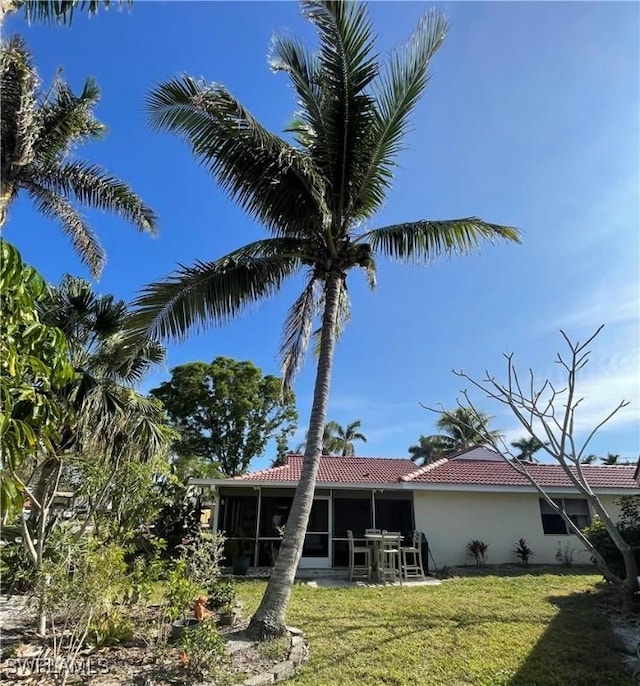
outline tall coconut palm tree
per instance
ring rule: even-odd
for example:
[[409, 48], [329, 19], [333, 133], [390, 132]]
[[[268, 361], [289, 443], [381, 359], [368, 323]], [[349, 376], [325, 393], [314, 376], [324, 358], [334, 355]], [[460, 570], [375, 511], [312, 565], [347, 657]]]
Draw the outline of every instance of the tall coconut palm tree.
[[355, 448], [352, 442], [357, 441], [367, 442], [365, 435], [358, 431], [361, 425], [361, 421], [357, 420], [343, 427], [338, 422], [328, 422], [326, 426], [330, 428], [332, 435], [332, 452], [336, 452], [344, 457], [349, 456], [355, 456]]
[[81, 144], [101, 139], [107, 128], [94, 117], [93, 110], [99, 99], [100, 91], [94, 80], [88, 78], [80, 95], [74, 95], [68, 84], [58, 78], [46, 94], [39, 91], [37, 74], [31, 56], [20, 37], [13, 37], [0, 50], [0, 230], [5, 226], [10, 206], [22, 192], [28, 196], [43, 215], [59, 222], [64, 233], [68, 235], [82, 261], [88, 265], [93, 275], [98, 277], [104, 264], [105, 254], [98, 238], [77, 208], [77, 204], [111, 212], [130, 222], [141, 231], [156, 233], [156, 218], [154, 212], [124, 183], [97, 165], [71, 157], [70, 153]]
[[374, 37], [366, 6], [352, 2], [326, 2], [315, 0], [302, 3], [303, 11], [318, 33], [321, 50], [313, 55], [295, 38], [281, 37], [272, 41], [272, 69], [286, 73], [297, 97], [297, 114], [284, 139], [265, 128], [223, 85], [202, 83], [189, 76], [177, 77], [157, 87], [147, 100], [152, 126], [178, 134], [225, 191], [272, 235], [214, 260], [180, 268], [165, 280], [146, 286], [137, 300], [138, 315], [133, 334], [161, 338], [181, 338], [194, 328], [227, 322], [252, 303], [276, 293], [288, 278], [303, 272], [307, 283], [289, 311], [285, 324], [281, 349], [284, 383], [290, 384], [307, 349], [316, 316], [320, 318], [317, 370], [303, 465], [279, 555], [260, 606], [250, 623], [251, 634], [262, 639], [285, 631], [285, 614], [307, 527], [322, 446], [336, 337], [348, 318], [347, 275], [361, 269], [374, 287], [377, 255], [425, 265], [440, 257], [469, 253], [484, 240], [518, 240], [518, 232], [510, 227], [486, 223], [474, 217], [442, 221], [422, 220], [369, 229], [365, 225], [383, 204], [411, 114], [428, 81], [428, 64], [444, 39], [448, 23], [438, 11], [429, 12], [421, 21], [407, 44], [396, 50], [384, 66], [375, 52]]

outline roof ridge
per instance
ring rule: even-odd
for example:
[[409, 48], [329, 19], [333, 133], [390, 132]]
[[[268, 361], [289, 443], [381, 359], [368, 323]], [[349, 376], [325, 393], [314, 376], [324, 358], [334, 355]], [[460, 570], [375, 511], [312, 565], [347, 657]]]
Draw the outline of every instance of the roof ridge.
[[265, 474], [268, 472], [272, 472], [276, 471], [283, 470], [289, 467], [289, 458], [293, 456], [302, 457], [298, 455], [287, 454], [287, 461], [285, 464], [276, 466], [276, 467], [271, 466], [255, 472], [248, 472], [244, 474], [233, 477], [231, 479], [238, 480], [246, 480], [245, 477], [251, 475], [252, 477]]
[[407, 482], [411, 481], [415, 478], [427, 472], [432, 470], [437, 467], [448, 462], [449, 458], [445, 457], [416, 469], [416, 470], [407, 475], [399, 477], [399, 481]]

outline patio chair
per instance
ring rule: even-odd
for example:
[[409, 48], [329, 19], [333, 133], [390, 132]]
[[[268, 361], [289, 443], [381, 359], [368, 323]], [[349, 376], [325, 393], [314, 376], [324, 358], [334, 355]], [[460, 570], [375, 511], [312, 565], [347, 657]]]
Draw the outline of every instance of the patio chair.
[[389, 581], [394, 582], [398, 580], [402, 586], [401, 560], [400, 554], [402, 539], [400, 532], [389, 532], [382, 530], [382, 538], [379, 548], [378, 573], [379, 580], [384, 582]]
[[405, 580], [414, 579], [425, 579], [422, 557], [422, 532], [414, 530], [413, 534], [411, 544], [400, 548], [401, 562], [401, 573]]
[[[372, 565], [371, 564], [371, 548], [367, 545], [356, 545], [354, 541], [353, 532], [347, 529], [347, 536], [349, 544], [349, 580], [352, 581], [355, 575], [361, 576], [366, 576], [367, 580], [371, 580]], [[356, 556], [363, 556], [362, 564], [356, 564]]]

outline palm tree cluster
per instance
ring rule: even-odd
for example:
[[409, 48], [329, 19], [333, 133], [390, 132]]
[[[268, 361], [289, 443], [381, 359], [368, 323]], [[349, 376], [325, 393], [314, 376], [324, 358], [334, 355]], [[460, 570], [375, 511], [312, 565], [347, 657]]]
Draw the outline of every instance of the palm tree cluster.
[[518, 241], [516, 229], [471, 218], [402, 222], [374, 229], [367, 225], [383, 205], [413, 112], [429, 80], [428, 67], [447, 32], [447, 21], [438, 10], [426, 13], [407, 43], [396, 49], [385, 64], [376, 52], [374, 31], [365, 4], [312, 0], [302, 2], [303, 12], [318, 34], [319, 52], [311, 52], [295, 37], [277, 37], [272, 41], [271, 68], [287, 76], [296, 96], [296, 116], [283, 137], [266, 129], [223, 84], [209, 84], [187, 75], [175, 77], [155, 88], [146, 100], [152, 127], [178, 135], [231, 199], [265, 228], [270, 236], [241, 247], [221, 257], [199, 261], [145, 287], [138, 298], [134, 335], [178, 339], [199, 328], [223, 323], [243, 312], [248, 305], [277, 293], [288, 279], [302, 273], [306, 283], [286, 317], [280, 353], [285, 384], [291, 384], [304, 356], [314, 329], [318, 336], [318, 365], [302, 474], [295, 495], [284, 540], [263, 601], [251, 624], [251, 632], [259, 637], [283, 633], [284, 615], [301, 552], [312, 501], [327, 413], [332, 364], [337, 336], [350, 317], [347, 277], [354, 271], [363, 272], [372, 289], [376, 280], [376, 258], [383, 257], [426, 266], [438, 258], [467, 254], [485, 241]]
[[126, 184], [97, 165], [70, 156], [70, 151], [83, 144], [101, 139], [107, 129], [92, 113], [101, 93], [94, 79], [87, 79], [80, 95], [75, 95], [67, 83], [58, 77], [47, 92], [41, 92], [33, 60], [21, 37], [15, 36], [2, 45], [0, 52], [0, 231], [6, 223], [9, 209], [20, 193], [24, 193], [44, 216], [56, 220], [69, 238], [81, 259], [90, 269], [93, 276], [98, 276], [104, 266], [105, 254], [97, 236], [79, 211], [77, 205], [111, 212], [125, 219], [141, 231], [154, 233], [156, 229], [156, 215]]

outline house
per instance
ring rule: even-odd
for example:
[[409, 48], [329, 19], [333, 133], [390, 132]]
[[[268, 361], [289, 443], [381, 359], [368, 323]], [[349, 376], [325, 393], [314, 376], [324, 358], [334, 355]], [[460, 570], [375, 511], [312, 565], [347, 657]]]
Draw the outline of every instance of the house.
[[[352, 530], [356, 538], [363, 536], [366, 528], [377, 528], [402, 532], [406, 537], [415, 529], [423, 531], [428, 541], [431, 563], [438, 567], [472, 563], [467, 553], [467, 543], [476, 538], [488, 544], [487, 562], [495, 564], [515, 562], [514, 548], [518, 539], [525, 538], [534, 555], [532, 561], [536, 563], [555, 564], [559, 547], [572, 553], [576, 563], [588, 563], [588, 554], [576, 538], [567, 532], [564, 520], [542, 499], [526, 478], [518, 473], [498, 454], [486, 448], [476, 447], [419, 468], [409, 459], [322, 456], [320, 464], [314, 500], [300, 566], [306, 568], [345, 567], [348, 559], [347, 530]], [[227, 479], [194, 479], [194, 484], [211, 488], [217, 500], [212, 526], [250, 553], [253, 566], [268, 566], [272, 564], [280, 542], [280, 531], [286, 522], [302, 464], [302, 455], [289, 455], [286, 465]], [[582, 471], [610, 514], [617, 518], [620, 508], [614, 503], [620, 496], [640, 494], [633, 466], [584, 466]], [[529, 463], [528, 470], [554, 499], [563, 501], [565, 509], [580, 527], [588, 526], [592, 517], [587, 501], [576, 492], [560, 465]]]

